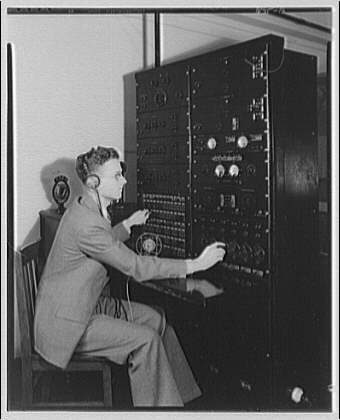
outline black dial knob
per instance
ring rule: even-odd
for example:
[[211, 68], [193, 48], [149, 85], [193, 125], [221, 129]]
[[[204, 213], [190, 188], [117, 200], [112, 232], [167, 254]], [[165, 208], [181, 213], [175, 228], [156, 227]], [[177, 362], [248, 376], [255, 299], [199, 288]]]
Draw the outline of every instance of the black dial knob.
[[252, 256], [252, 249], [249, 244], [245, 243], [241, 246], [240, 252], [240, 256], [243, 262], [243, 263], [247, 264], [251, 262]]
[[262, 263], [265, 257], [266, 253], [264, 249], [263, 249], [261, 245], [257, 244], [255, 244], [253, 248], [253, 251], [254, 261], [257, 265]]
[[240, 248], [239, 244], [235, 241], [231, 241], [228, 245], [227, 249], [228, 253], [228, 257], [229, 257], [234, 261], [238, 260]]
[[242, 207], [247, 209], [251, 209], [255, 207], [256, 201], [255, 196], [252, 194], [244, 194], [241, 200], [242, 204]]
[[253, 164], [249, 164], [246, 168], [246, 173], [248, 176], [252, 176], [256, 174], [256, 166]]

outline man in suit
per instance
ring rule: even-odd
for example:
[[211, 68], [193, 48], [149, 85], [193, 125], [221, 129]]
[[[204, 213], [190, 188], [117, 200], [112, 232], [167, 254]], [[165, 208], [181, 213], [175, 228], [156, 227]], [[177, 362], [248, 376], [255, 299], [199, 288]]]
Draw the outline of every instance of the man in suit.
[[[34, 324], [35, 350], [49, 362], [62, 368], [66, 367], [74, 352], [90, 356], [101, 356], [120, 364], [128, 363], [132, 397], [134, 406], [181, 406], [201, 394], [173, 329], [157, 311], [140, 303], [122, 301], [103, 295], [102, 291], [109, 280], [106, 266], [112, 266], [138, 281], [160, 278], [183, 277], [193, 272], [207, 269], [223, 259], [225, 251], [221, 242], [207, 246], [198, 258], [185, 260], [140, 256], [125, 246], [124, 241], [128, 239], [131, 227], [146, 222], [148, 215], [146, 210], [138, 211], [118, 225], [112, 228], [107, 212], [108, 205], [121, 197], [126, 180], [122, 172], [123, 164], [116, 149], [97, 146], [76, 159], [76, 171], [84, 185], [84, 195], [73, 202], [63, 216], [43, 272], [38, 291]], [[191, 281], [191, 289], [197, 287], [208, 294], [215, 288], [211, 283]]]

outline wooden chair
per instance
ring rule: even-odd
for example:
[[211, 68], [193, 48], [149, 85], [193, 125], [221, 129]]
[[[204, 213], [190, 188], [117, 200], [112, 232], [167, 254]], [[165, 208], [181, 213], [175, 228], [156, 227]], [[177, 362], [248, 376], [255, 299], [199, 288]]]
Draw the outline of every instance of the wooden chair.
[[[35, 301], [39, 280], [41, 268], [39, 264], [39, 241], [26, 247], [19, 252], [16, 252], [16, 267], [18, 311], [21, 340], [22, 391], [23, 408], [57, 406], [64, 407], [68, 406], [97, 407], [112, 407], [112, 386], [111, 367], [117, 370], [117, 375], [113, 375], [115, 380], [114, 387], [116, 390], [117, 386], [116, 378], [124, 367], [109, 362], [102, 358], [87, 358], [76, 355], [73, 356], [65, 371], [44, 361], [34, 350], [33, 341], [33, 322], [35, 307]], [[33, 401], [34, 378], [40, 374], [52, 373], [57, 371], [62, 372], [71, 373], [69, 372], [94, 371], [101, 372], [103, 384], [103, 401], [78, 401], [52, 402], [48, 401], [38, 402]], [[49, 385], [43, 394], [43, 399], [47, 400], [49, 395]]]

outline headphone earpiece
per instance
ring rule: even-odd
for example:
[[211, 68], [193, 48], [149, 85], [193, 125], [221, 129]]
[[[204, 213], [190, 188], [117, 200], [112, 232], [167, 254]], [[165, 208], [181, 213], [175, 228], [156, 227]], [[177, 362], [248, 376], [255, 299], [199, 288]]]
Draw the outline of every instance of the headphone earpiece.
[[89, 188], [93, 189], [97, 189], [99, 187], [100, 183], [100, 179], [98, 175], [94, 174], [91, 174], [87, 176], [86, 180], [86, 184]]

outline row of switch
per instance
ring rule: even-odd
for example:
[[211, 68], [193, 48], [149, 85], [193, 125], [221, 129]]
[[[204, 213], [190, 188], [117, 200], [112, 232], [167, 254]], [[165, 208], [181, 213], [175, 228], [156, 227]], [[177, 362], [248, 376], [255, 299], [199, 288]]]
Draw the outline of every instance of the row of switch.
[[143, 196], [143, 200], [155, 200], [168, 201], [173, 202], [171, 201], [180, 202], [185, 202], [185, 197], [180, 195], [161, 194], [149, 193], [143, 193], [142, 198]]
[[179, 201], [175, 201], [169, 202], [171, 201], [153, 200], [144, 200], [144, 207], [150, 209], [148, 210], [159, 209], [165, 210], [180, 211], [184, 211], [185, 209], [185, 203]]
[[[198, 219], [194, 219], [194, 223], [198, 223], [198, 221], [200, 225], [207, 223], [210, 227], [221, 230], [221, 228], [229, 231], [233, 229], [237, 231], [249, 230], [257, 232], [260, 231], [267, 230], [267, 223], [262, 223], [254, 219], [254, 221], [248, 219], [247, 221], [243, 220], [237, 220], [222, 218], [224, 219], [214, 217], [212, 214], [207, 216], [203, 216]], [[216, 223], [218, 226], [213, 227]]]
[[184, 212], [172, 211], [156, 209], [149, 207], [149, 209], [151, 212], [151, 214], [153, 214], [157, 216], [157, 218], [164, 219], [168, 221], [176, 221], [184, 223], [185, 221], [185, 214]]
[[[183, 249], [185, 248], [185, 239], [181, 238], [179, 238], [157, 232], [157, 235], [161, 238], [163, 246], [168, 246], [175, 247]], [[156, 233], [151, 230], [149, 231], [145, 232], [147, 233]]]
[[222, 265], [225, 268], [232, 271], [244, 272], [245, 273], [254, 275], [257, 277], [262, 277], [265, 275], [265, 271], [264, 270], [256, 269], [251, 267], [241, 266], [243, 265], [234, 264], [227, 262], [223, 262]]
[[142, 195], [144, 206], [152, 211], [160, 210], [158, 209], [171, 211], [184, 212], [185, 210], [185, 197], [180, 195], [158, 194], [154, 194], [146, 193]]
[[173, 246], [172, 246], [165, 244], [164, 243], [163, 248], [167, 255], [168, 253], [169, 255], [169, 256], [181, 258], [185, 258], [186, 254], [185, 250], [184, 248], [180, 248]]
[[147, 222], [147, 226], [151, 225], [164, 226], [168, 226], [170, 225], [178, 229], [186, 230], [185, 229], [185, 223], [181, 221], [176, 220], [172, 221], [169, 222], [169, 220], [160, 218], [150, 217]]
[[163, 225], [158, 223], [149, 223], [148, 222], [147, 227], [148, 230], [153, 232], [154, 233], [161, 234], [170, 235], [177, 238], [181, 238], [184, 242], [185, 238], [185, 229], [171, 226], [167, 225]]
[[[258, 210], [251, 207], [254, 207], [249, 205], [249, 206], [244, 203], [242, 203], [246, 200], [242, 198], [241, 208], [233, 206], [227, 206], [221, 207], [220, 205], [216, 206], [212, 202], [208, 202], [203, 204], [195, 204], [193, 205], [195, 213], [201, 213], [203, 214], [207, 212], [212, 213], [216, 215], [220, 214], [223, 215], [245, 217], [251, 217], [251, 216], [255, 217], [268, 216], [268, 212], [262, 209]], [[196, 223], [201, 220], [201, 217], [197, 218], [198, 214], [194, 216], [193, 222]]]

